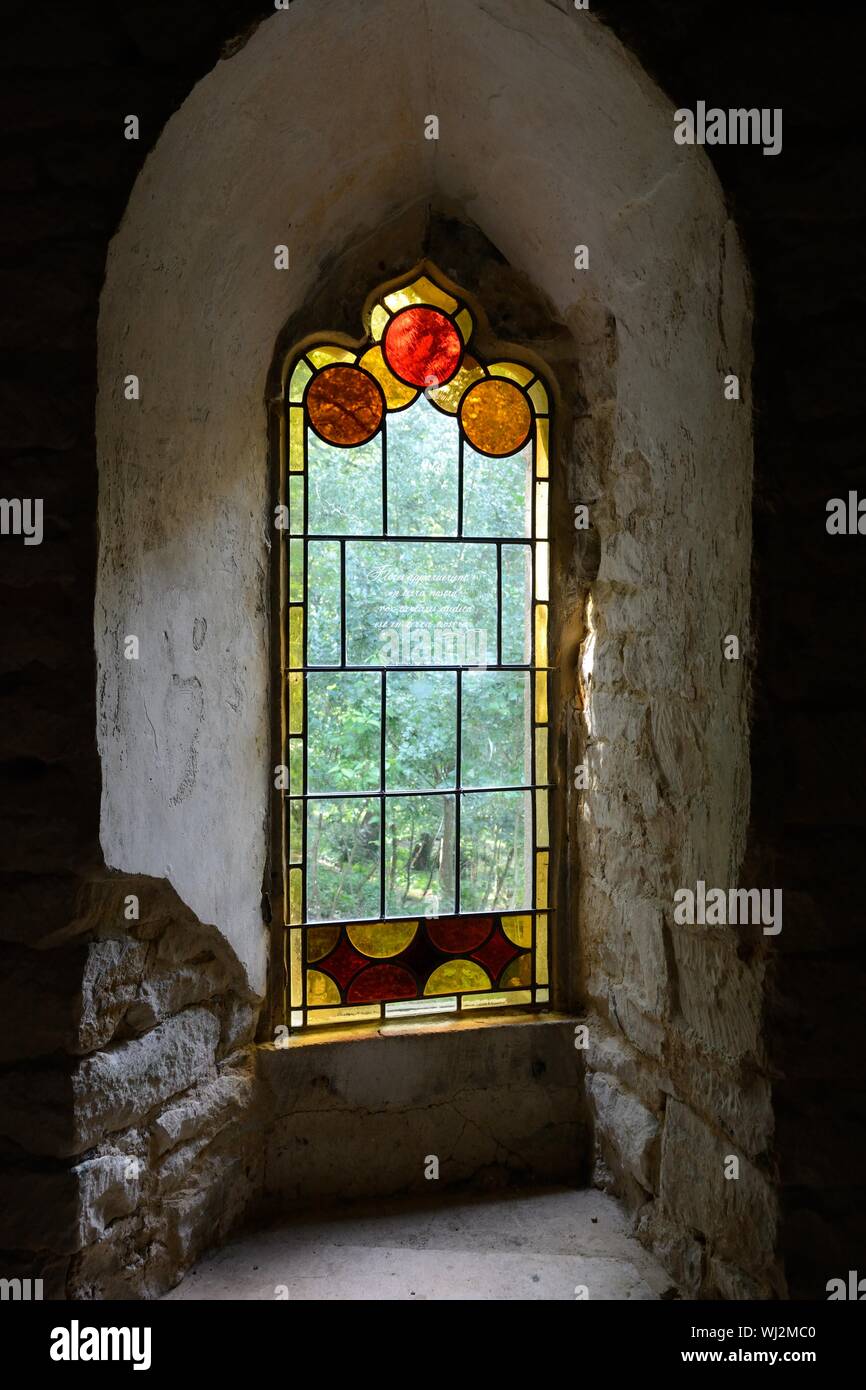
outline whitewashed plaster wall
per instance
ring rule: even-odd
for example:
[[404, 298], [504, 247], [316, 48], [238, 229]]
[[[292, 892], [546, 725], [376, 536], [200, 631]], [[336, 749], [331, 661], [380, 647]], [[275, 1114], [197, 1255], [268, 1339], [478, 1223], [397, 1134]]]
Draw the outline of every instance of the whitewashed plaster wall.
[[[720, 658], [724, 632], [747, 633], [749, 587], [751, 458], [748, 280], [718, 182], [702, 152], [673, 144], [673, 106], [592, 14], [541, 0], [294, 0], [200, 82], [165, 128], [141, 173], [109, 255], [99, 326], [100, 555], [95, 625], [103, 786], [101, 843], [109, 866], [168, 879], [196, 915], [225, 935], [257, 992], [265, 987], [267, 944], [260, 911], [270, 781], [267, 582], [270, 542], [264, 388], [279, 328], [312, 294], [325, 259], [419, 198], [442, 198], [469, 217], [546, 296], [584, 350], [582, 387], [591, 416], [575, 426], [581, 456], [568, 478], [573, 500], [595, 500], [603, 555], [594, 595], [599, 625], [587, 714], [595, 777], [582, 833], [589, 854], [580, 909], [618, 927], [615, 936], [587, 948], [591, 995], [610, 997], [629, 951], [628, 914], [642, 897], [658, 914], [672, 883], [735, 882], [748, 810], [748, 742], [743, 668]], [[598, 761], [605, 754], [612, 778], [634, 777], [636, 799], [657, 795], [633, 761], [647, 717], [657, 763], [680, 808], [661, 846], [639, 831], [627, 798], [613, 796]], [[632, 634], [631, 694], [619, 690], [623, 652], [615, 626]], [[722, 373], [738, 371], [746, 399], [736, 408], [723, 399]], [[623, 873], [609, 838], [604, 863], [592, 861], [611, 817]], [[123, 378], [140, 376], [141, 401], [124, 400]], [[123, 659], [124, 635], [140, 637], [140, 660]], [[274, 270], [273, 247], [290, 246], [291, 268]], [[590, 247], [590, 270], [573, 267], [578, 242]], [[607, 358], [607, 321], [616, 321], [616, 361]], [[439, 141], [423, 138], [428, 114], [439, 116]], [[648, 971], [660, 947], [650, 933], [644, 953]], [[559, 919], [569, 929], [579, 904], [568, 904]]]

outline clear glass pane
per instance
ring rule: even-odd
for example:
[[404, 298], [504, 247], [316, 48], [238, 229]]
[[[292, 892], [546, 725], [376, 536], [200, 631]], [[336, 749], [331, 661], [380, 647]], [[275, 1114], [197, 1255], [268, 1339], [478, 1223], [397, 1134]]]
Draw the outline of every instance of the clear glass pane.
[[350, 664], [400, 666], [482, 665], [493, 660], [496, 628], [496, 559], [495, 546], [413, 542], [402, 544], [367, 542], [347, 543], [347, 658]]
[[288, 732], [292, 735], [303, 735], [303, 672], [290, 673], [287, 678], [288, 692]]
[[549, 421], [544, 418], [538, 420], [536, 426], [537, 433], [536, 444], [536, 473], [539, 478], [547, 478], [549, 474]]
[[289, 952], [290, 958], [291, 1005], [294, 1009], [302, 1004], [302, 932], [298, 929], [291, 929], [290, 934]]
[[529, 664], [531, 651], [530, 640], [531, 590], [532, 584], [530, 546], [503, 545], [502, 550], [502, 664]]
[[298, 800], [290, 800], [288, 804], [288, 861], [292, 864], [302, 864], [303, 801]]
[[535, 715], [536, 721], [540, 723], [548, 721], [548, 705], [547, 694], [548, 672], [543, 671], [535, 673], [535, 698], [536, 704]]
[[525, 785], [531, 782], [530, 735], [530, 690], [528, 674], [517, 672], [497, 672], [467, 672], [463, 675], [462, 710], [461, 785], [486, 787]]
[[380, 790], [380, 715], [381, 711], [380, 676], [376, 673], [344, 673], [309, 673], [307, 680], [308, 744], [308, 792], [315, 793], [342, 791], [371, 792]]
[[294, 602], [303, 602], [303, 539], [290, 539], [289, 544], [289, 601]]
[[305, 479], [303, 475], [291, 475], [288, 481], [289, 527], [289, 535], [302, 536], [304, 531], [304, 497]]
[[439, 996], [428, 999], [410, 1000], [385, 1003], [384, 1010], [385, 1018], [415, 1016], [446, 1013], [456, 1010], [457, 1005], [457, 996]]
[[527, 907], [531, 887], [531, 793], [523, 792], [464, 793], [461, 800], [460, 855], [460, 911], [514, 910]]
[[489, 363], [490, 376], [507, 378], [525, 388], [534, 377], [534, 372], [525, 365], [505, 360]]
[[308, 665], [340, 664], [340, 544], [335, 541], [308, 543]]
[[378, 916], [380, 910], [379, 855], [379, 800], [371, 798], [343, 798], [339, 799], [312, 799], [307, 802], [307, 920], [312, 921], [330, 921]]
[[290, 925], [296, 925], [300, 923], [302, 914], [303, 884], [303, 871], [299, 868], [294, 868], [289, 870], [288, 895], [288, 916]]
[[548, 645], [547, 641], [548, 625], [548, 609], [546, 604], [539, 603], [535, 609], [535, 665], [542, 668], [548, 664]]
[[289, 785], [290, 795], [300, 795], [303, 791], [303, 741], [299, 738], [289, 739], [288, 748]]
[[297, 473], [304, 471], [304, 439], [305, 421], [304, 410], [298, 406], [289, 409], [289, 468], [291, 472]]
[[540, 911], [535, 919], [535, 984], [548, 984], [548, 913]]
[[464, 996], [462, 1002], [462, 1009], [481, 1009], [487, 1007], [495, 1007], [507, 1005], [512, 1007], [532, 1002], [531, 990], [510, 990], [506, 992], [495, 992]]
[[537, 482], [536, 487], [536, 508], [535, 527], [536, 537], [545, 540], [548, 536], [548, 482]]
[[308, 429], [307, 436], [309, 488], [309, 534], [382, 534], [382, 453], [380, 433], [367, 443], [350, 449], [329, 445]]
[[384, 303], [393, 313], [409, 305], [418, 303], [435, 305], [450, 314], [458, 307], [458, 300], [441, 289], [426, 276], [421, 276], [410, 284], [385, 296]]
[[454, 786], [456, 757], [456, 672], [389, 672], [387, 677], [386, 750], [386, 785], [389, 790], [420, 790]]
[[550, 563], [549, 542], [537, 542], [536, 547], [536, 598], [546, 602], [549, 598], [549, 579]]
[[536, 754], [535, 781], [542, 784], [548, 782], [548, 725], [538, 725], [535, 730], [535, 748]]
[[312, 370], [306, 362], [302, 360], [294, 367], [291, 377], [290, 384], [289, 397], [292, 402], [298, 403], [302, 401], [304, 390], [312, 374]]
[[301, 669], [304, 664], [303, 658], [304, 644], [304, 611], [302, 606], [291, 606], [288, 611], [288, 667], [293, 670]]
[[548, 908], [549, 853], [546, 849], [536, 854], [536, 907], [541, 908]]
[[528, 394], [538, 415], [546, 415], [548, 410], [548, 396], [545, 388], [541, 381], [536, 380], [528, 390]]
[[371, 1005], [329, 1008], [319, 1008], [311, 1010], [308, 1016], [308, 1021], [318, 1026], [333, 1024], [355, 1023], [374, 1020], [381, 1017], [381, 1007], [378, 1003]]
[[388, 496], [388, 533], [394, 535], [455, 535], [457, 530], [458, 434], [457, 420], [434, 408], [422, 393], [411, 407], [387, 416]]
[[388, 798], [386, 802], [386, 839], [385, 843], [386, 911], [388, 916], [450, 912], [454, 909], [455, 796], [416, 796]]
[[306, 355], [317, 369], [336, 363], [352, 363], [355, 359], [355, 354], [349, 349], [331, 344], [321, 344], [307, 351]]
[[530, 535], [531, 517], [531, 443], [511, 456], [495, 458], [478, 453], [466, 442], [464, 446], [464, 502], [463, 533], [472, 536], [522, 537]]

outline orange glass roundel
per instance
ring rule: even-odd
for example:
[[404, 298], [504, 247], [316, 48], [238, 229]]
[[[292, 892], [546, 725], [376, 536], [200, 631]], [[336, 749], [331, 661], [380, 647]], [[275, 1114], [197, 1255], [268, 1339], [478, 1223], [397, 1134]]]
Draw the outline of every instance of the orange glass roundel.
[[380, 428], [385, 408], [384, 398], [378, 382], [366, 371], [350, 364], [337, 364], [323, 368], [313, 377], [307, 389], [306, 404], [309, 423], [319, 437], [328, 443], [345, 447], [357, 446], [369, 440]]
[[400, 311], [391, 318], [383, 336], [383, 350], [386, 361], [392, 372], [401, 380], [416, 387], [441, 386], [451, 379], [459, 368], [464, 344], [457, 329], [449, 317], [439, 310], [423, 305], [414, 305]]
[[460, 420], [469, 443], [478, 452], [493, 456], [504, 456], [512, 454], [521, 448], [529, 439], [532, 417], [530, 405], [523, 391], [510, 380], [498, 378], [488, 378], [474, 384], [464, 396], [460, 409]]

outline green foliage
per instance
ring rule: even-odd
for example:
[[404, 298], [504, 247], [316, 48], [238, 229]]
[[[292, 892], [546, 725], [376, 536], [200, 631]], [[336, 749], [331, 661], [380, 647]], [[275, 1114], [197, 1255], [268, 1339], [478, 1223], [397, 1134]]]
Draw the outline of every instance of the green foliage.
[[[388, 521], [391, 534], [456, 537], [453, 545], [347, 543], [347, 654], [349, 663], [399, 665], [473, 658], [483, 629], [488, 662], [496, 662], [496, 548], [457, 541], [457, 425], [422, 399], [388, 419]], [[312, 792], [379, 792], [381, 677], [378, 672], [313, 672], [308, 675], [308, 788]], [[380, 803], [377, 797], [311, 800], [308, 806], [308, 914], [310, 921], [378, 916], [380, 909]], [[385, 741], [386, 790], [435, 792], [456, 786], [457, 682], [453, 671], [388, 672]], [[384, 853], [386, 915], [453, 910], [456, 864], [456, 798], [432, 795], [387, 799]], [[525, 793], [500, 793], [462, 797], [460, 847], [461, 906], [466, 911], [523, 906], [531, 822]], [[529, 781], [529, 684], [524, 674], [480, 671], [463, 676], [463, 786], [519, 786]], [[354, 450], [335, 450], [309, 436], [310, 533], [382, 535], [381, 438]], [[467, 449], [464, 458], [464, 518], [467, 535], [521, 537], [527, 534], [529, 484], [527, 452], [508, 460], [488, 460]], [[340, 658], [339, 543], [312, 541], [309, 546], [308, 660], [313, 664], [338, 664]], [[503, 659], [527, 661], [528, 589], [526, 546], [503, 548]]]

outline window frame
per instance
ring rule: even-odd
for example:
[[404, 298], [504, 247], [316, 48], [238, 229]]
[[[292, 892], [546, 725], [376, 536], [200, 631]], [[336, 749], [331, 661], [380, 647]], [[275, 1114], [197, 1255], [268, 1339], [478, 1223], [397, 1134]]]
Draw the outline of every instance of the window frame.
[[[455, 803], [455, 907], [440, 917], [529, 916], [532, 922], [531, 975], [527, 999], [485, 1004], [484, 1013], [548, 1011], [551, 1007], [551, 974], [554, 963], [555, 880], [552, 763], [553, 667], [550, 662], [551, 609], [553, 578], [551, 520], [556, 392], [549, 369], [530, 350], [491, 339], [481, 307], [426, 260], [368, 295], [363, 316], [367, 331], [359, 340], [339, 332], [318, 331], [302, 337], [281, 358], [278, 387], [269, 400], [274, 486], [274, 515], [289, 505], [288, 482], [293, 473], [304, 478], [303, 527], [277, 525], [271, 592], [274, 626], [271, 710], [275, 769], [286, 766], [289, 731], [289, 675], [299, 672], [287, 662], [291, 609], [300, 608], [303, 615], [303, 788], [299, 797], [273, 784], [271, 879], [274, 892], [267, 902], [274, 935], [275, 986], [272, 1012], [277, 1024], [311, 1037], [319, 1026], [359, 1025], [347, 1003], [340, 1006], [346, 1017], [312, 1021], [304, 987], [300, 1003], [289, 996], [292, 986], [289, 944], [292, 932], [332, 924], [306, 921], [304, 895], [300, 921], [289, 900], [293, 871], [307, 873], [307, 801], [328, 795], [309, 791], [307, 780], [307, 677], [311, 670], [362, 670], [378, 674], [383, 702], [378, 792], [367, 794], [379, 802], [380, 907], [384, 909], [385, 806], [389, 796], [450, 794]], [[497, 661], [486, 670], [528, 672], [530, 691], [530, 780], [519, 788], [528, 792], [531, 809], [531, 906], [466, 913], [460, 906], [460, 830], [462, 797], [468, 792], [510, 790], [461, 786], [462, 680], [474, 663], [442, 664], [429, 669], [456, 672], [457, 730], [454, 786], [410, 793], [386, 790], [384, 703], [388, 671], [426, 669], [422, 666], [374, 665], [355, 668], [346, 662], [346, 546], [353, 538], [344, 534], [310, 534], [307, 458], [307, 416], [303, 416], [303, 470], [291, 467], [290, 384], [299, 361], [326, 345], [360, 358], [377, 340], [370, 325], [374, 307], [423, 279], [457, 301], [469, 327], [463, 338], [489, 378], [508, 377], [527, 389], [539, 387], [531, 416], [531, 524], [529, 534], [468, 537], [463, 534], [463, 458], [466, 441], [461, 423], [459, 429], [457, 532], [456, 536], [388, 535], [386, 413], [380, 426], [383, 438], [383, 534], [363, 535], [362, 540], [399, 545], [413, 541], [487, 544], [496, 548]], [[307, 659], [308, 548], [310, 540], [333, 540], [340, 545], [340, 666], [311, 667]], [[530, 554], [531, 594], [528, 603], [530, 662], [502, 664], [502, 545], [527, 545]], [[290, 863], [288, 851], [288, 805], [295, 798], [301, 802], [303, 846], [300, 864]], [[303, 590], [300, 604], [289, 598], [289, 551], [292, 538], [303, 542]], [[463, 1004], [472, 995], [457, 993], [455, 1006], [444, 1015], [453, 1020], [471, 1011], [475, 1022], [482, 1011]], [[383, 912], [371, 918], [353, 917], [350, 924], [409, 921], [414, 914], [387, 917]], [[543, 972], [536, 969], [537, 928], [543, 918], [545, 963]], [[547, 772], [546, 780], [539, 779], [537, 763], [541, 729]], [[547, 844], [539, 845], [539, 797], [543, 797]], [[444, 1016], [442, 1012], [410, 1012], [415, 1024]], [[376, 1029], [389, 1016], [383, 1001], [375, 1018], [364, 1019]], [[301, 982], [306, 981], [306, 935], [302, 936]], [[539, 548], [545, 555], [543, 588], [539, 590]], [[539, 535], [538, 522], [542, 492], [545, 523]], [[500, 994], [493, 979], [489, 993]]]

